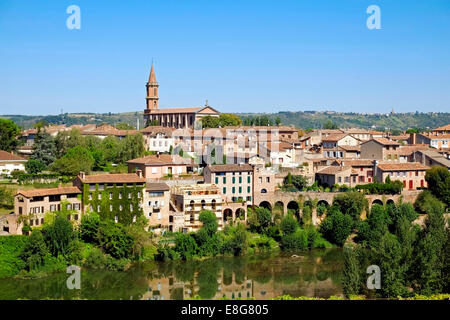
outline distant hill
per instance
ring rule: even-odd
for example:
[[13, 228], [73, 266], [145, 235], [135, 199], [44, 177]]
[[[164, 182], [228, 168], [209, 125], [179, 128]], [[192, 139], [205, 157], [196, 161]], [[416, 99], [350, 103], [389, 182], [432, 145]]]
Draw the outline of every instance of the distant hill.
[[[297, 112], [259, 113], [242, 113], [236, 114], [242, 118], [266, 116], [274, 122], [277, 117], [280, 118], [282, 124], [287, 125], [293, 125], [299, 128], [321, 128], [326, 121], [330, 120], [342, 128], [354, 127], [380, 129], [396, 129], [405, 130], [409, 128], [435, 128], [450, 123], [450, 112], [422, 113], [418, 112], [412, 113], [376, 114], [346, 113], [327, 111], [299, 111]], [[12, 120], [25, 129], [32, 128], [34, 123], [42, 120], [54, 124], [65, 124], [68, 126], [76, 124], [98, 123], [96, 124], [107, 123], [113, 125], [120, 123], [127, 123], [135, 127], [139, 118], [140, 128], [144, 126], [143, 111], [138, 112], [116, 113], [84, 113], [38, 116], [12, 115], [0, 115], [1, 118], [6, 118]]]

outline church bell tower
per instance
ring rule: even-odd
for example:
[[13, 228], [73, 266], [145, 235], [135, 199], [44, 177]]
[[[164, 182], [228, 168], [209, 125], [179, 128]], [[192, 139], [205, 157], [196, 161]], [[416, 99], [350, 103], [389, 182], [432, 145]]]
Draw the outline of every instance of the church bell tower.
[[159, 99], [158, 94], [158, 89], [159, 85], [157, 81], [156, 80], [153, 63], [152, 64], [149, 79], [146, 85], [147, 92], [146, 101], [146, 106], [147, 110], [153, 110], [158, 109], [158, 103]]

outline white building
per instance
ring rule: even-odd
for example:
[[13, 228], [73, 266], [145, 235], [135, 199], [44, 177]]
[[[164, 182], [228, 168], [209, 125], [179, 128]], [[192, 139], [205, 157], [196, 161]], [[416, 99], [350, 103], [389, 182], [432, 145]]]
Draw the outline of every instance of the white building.
[[27, 160], [21, 157], [17, 156], [12, 153], [7, 152], [2, 150], [0, 150], [0, 176], [3, 176], [10, 175], [12, 171], [17, 170], [25, 171], [25, 164]]

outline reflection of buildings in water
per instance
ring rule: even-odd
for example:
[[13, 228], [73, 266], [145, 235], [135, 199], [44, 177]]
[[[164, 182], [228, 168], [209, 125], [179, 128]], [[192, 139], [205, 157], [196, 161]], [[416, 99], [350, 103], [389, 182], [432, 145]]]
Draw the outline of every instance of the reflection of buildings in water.
[[[192, 283], [188, 282], [185, 283], [176, 281], [175, 277], [169, 277], [167, 278], [161, 278], [148, 280], [148, 287], [146, 292], [141, 297], [142, 300], [182, 300], [186, 298], [191, 298], [198, 294], [200, 287], [197, 282], [192, 286]], [[212, 299], [229, 298], [229, 299], [240, 298], [244, 299], [253, 297], [253, 285], [252, 280], [250, 280], [245, 277], [240, 281], [236, 281], [236, 274], [232, 272], [231, 281], [229, 276], [227, 277], [223, 274], [218, 277], [218, 290]]]

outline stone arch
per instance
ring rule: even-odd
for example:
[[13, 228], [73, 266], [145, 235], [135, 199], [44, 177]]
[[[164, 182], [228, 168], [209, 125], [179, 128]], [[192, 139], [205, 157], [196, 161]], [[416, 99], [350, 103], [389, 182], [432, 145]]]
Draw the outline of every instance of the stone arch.
[[383, 201], [379, 199], [374, 199], [372, 202], [372, 206], [376, 204], [378, 204], [382, 206], [383, 206]]
[[395, 201], [393, 199], [389, 199], [386, 201], [386, 205], [395, 205]]
[[330, 204], [325, 200], [319, 200], [317, 204], [318, 206], [321, 205], [325, 205], [326, 207], [330, 207]]
[[300, 217], [300, 210], [299, 205], [297, 201], [291, 200], [287, 205], [287, 212], [293, 211], [294, 214], [297, 218], [298, 220]]
[[246, 220], [245, 219], [245, 210], [242, 208], [238, 208], [235, 213], [236, 220], [238, 218], [242, 221]]
[[267, 201], [262, 201], [259, 205], [259, 207], [263, 207], [268, 209], [271, 210], [272, 210], [272, 208], [271, 204]]
[[276, 214], [280, 214], [282, 217], [285, 214], [284, 209], [284, 203], [281, 201], [276, 201], [273, 208], [273, 213]]
[[224, 222], [228, 222], [233, 220], [233, 213], [231, 209], [229, 208], [227, 208], [223, 210], [223, 218]]

